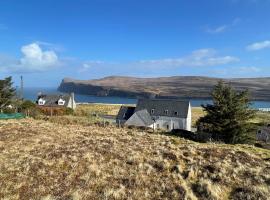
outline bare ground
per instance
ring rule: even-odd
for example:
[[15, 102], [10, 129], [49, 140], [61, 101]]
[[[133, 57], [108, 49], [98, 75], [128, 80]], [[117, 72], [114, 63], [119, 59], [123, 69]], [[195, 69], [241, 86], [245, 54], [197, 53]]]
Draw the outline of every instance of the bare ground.
[[0, 121], [0, 199], [255, 199], [269, 199], [270, 187], [270, 151], [261, 149], [246, 145], [200, 144], [174, 137], [148, 133], [143, 131], [124, 129], [119, 129], [112, 127], [103, 128], [98, 126], [64, 125], [30, 119], [18, 120]]

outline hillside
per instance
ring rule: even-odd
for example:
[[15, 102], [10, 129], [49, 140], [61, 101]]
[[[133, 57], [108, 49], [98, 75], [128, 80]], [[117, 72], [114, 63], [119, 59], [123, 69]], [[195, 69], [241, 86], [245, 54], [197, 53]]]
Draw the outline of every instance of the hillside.
[[[220, 79], [217, 78], [186, 76], [165, 77], [155, 78], [140, 78], [130, 77], [112, 76], [100, 79], [92, 80], [76, 80], [67, 78], [63, 79], [58, 89], [62, 92], [74, 92], [80, 94], [85, 94], [101, 96], [110, 96], [133, 97], [165, 96], [174, 96], [184, 98], [210, 98], [210, 92]], [[248, 89], [251, 93], [253, 100], [270, 100], [270, 78], [243, 78], [241, 79], [223, 79], [223, 81], [229, 83], [238, 90], [243, 90]]]
[[234, 199], [257, 199], [268, 200], [270, 189], [270, 151], [261, 149], [246, 145], [201, 144], [170, 136], [156, 134], [130, 129], [119, 129], [112, 127], [106, 127], [74, 125], [61, 125], [39, 120], [25, 119], [18, 121], [14, 120], [0, 121], [0, 199], [141, 199]]

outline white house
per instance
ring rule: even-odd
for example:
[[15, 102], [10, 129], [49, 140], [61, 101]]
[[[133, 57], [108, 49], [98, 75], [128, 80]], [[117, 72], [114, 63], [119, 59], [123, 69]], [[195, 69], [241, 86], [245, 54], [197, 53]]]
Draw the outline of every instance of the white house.
[[47, 107], [66, 107], [74, 109], [76, 108], [76, 103], [74, 97], [74, 93], [70, 93], [72, 94], [58, 95], [59, 94], [50, 95], [46, 95], [42, 94], [38, 95], [37, 101], [38, 106]]
[[134, 126], [151, 127], [155, 129], [161, 129], [165, 130], [170, 131], [174, 129], [181, 129], [191, 131], [191, 107], [189, 101], [185, 101], [174, 99], [139, 99], [136, 107], [130, 107], [122, 106], [117, 116], [116, 121], [119, 124], [123, 124], [129, 126]]

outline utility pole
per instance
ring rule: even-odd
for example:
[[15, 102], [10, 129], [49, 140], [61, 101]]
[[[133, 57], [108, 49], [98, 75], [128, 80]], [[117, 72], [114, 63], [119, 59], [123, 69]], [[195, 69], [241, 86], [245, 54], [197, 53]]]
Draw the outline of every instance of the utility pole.
[[23, 86], [24, 88], [23, 83], [23, 76], [20, 76], [21, 80], [21, 86], [20, 91], [21, 89], [20, 93], [20, 97], [22, 101], [24, 97], [23, 92], [23, 88], [24, 90]]

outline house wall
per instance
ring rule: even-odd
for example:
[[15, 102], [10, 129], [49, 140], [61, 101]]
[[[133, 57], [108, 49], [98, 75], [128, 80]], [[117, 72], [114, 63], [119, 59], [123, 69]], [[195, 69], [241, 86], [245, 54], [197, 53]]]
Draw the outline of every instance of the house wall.
[[72, 108], [73, 110], [76, 109], [76, 103], [74, 99], [75, 98], [71, 96], [68, 102], [67, 106], [68, 108]]
[[187, 121], [187, 119], [183, 118], [168, 117], [162, 116], [160, 117], [155, 117], [156, 119], [155, 125], [155, 129], [162, 129], [170, 131], [174, 129], [181, 129], [188, 130]]
[[259, 141], [270, 142], [270, 133], [267, 131], [263, 129], [259, 131], [258, 130], [256, 137], [257, 140]]
[[186, 129], [185, 130], [191, 131], [192, 121], [192, 111], [190, 103], [189, 102], [188, 116], [187, 115]]

